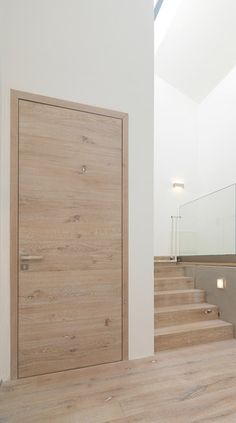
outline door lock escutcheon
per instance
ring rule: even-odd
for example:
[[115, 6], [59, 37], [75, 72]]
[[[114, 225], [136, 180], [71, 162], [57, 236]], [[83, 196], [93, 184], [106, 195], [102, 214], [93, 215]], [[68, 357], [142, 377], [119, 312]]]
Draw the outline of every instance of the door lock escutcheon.
[[39, 261], [43, 259], [43, 256], [36, 256], [24, 254], [21, 254], [20, 257], [21, 264], [20, 267], [22, 271], [27, 271], [29, 268], [29, 262], [32, 261]]

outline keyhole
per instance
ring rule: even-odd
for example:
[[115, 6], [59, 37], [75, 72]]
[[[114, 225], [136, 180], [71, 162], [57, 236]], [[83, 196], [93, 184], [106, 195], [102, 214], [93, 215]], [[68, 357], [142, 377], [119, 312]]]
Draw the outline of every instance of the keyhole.
[[108, 327], [111, 322], [111, 319], [107, 318], [105, 320], [105, 326], [107, 326]]

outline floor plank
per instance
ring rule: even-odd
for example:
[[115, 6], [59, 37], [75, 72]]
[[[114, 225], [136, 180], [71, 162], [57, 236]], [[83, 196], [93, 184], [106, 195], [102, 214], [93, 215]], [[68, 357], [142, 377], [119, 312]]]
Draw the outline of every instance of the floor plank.
[[178, 350], [160, 352], [155, 357], [88, 368], [49, 375], [40, 376], [2, 384], [0, 388], [0, 423], [8, 423], [104, 423], [109, 422], [118, 423], [122, 422], [137, 423], [205, 423], [209, 422], [231, 423], [236, 422], [236, 339], [232, 340], [189, 347]]

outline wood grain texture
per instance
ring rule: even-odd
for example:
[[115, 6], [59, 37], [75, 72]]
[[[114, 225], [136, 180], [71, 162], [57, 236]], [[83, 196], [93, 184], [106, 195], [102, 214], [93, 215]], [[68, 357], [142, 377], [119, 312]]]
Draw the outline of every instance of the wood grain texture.
[[128, 238], [129, 230], [129, 221], [128, 214], [129, 216], [128, 197], [128, 159], [129, 155], [128, 146], [129, 145], [128, 140], [129, 136], [128, 131], [128, 116], [127, 114], [123, 116], [122, 123], [123, 137], [122, 141], [123, 161], [122, 185], [123, 189], [123, 193], [122, 200], [123, 204], [122, 213], [123, 230], [122, 247], [122, 276], [123, 280], [122, 289], [123, 290], [122, 294], [123, 302], [122, 306], [123, 328], [123, 359], [128, 361], [129, 355], [129, 349], [128, 340], [129, 336], [128, 323], [129, 319], [128, 312], [128, 301], [129, 295], [128, 291], [129, 263], [129, 236]]
[[127, 362], [122, 362], [48, 375], [30, 378], [2, 384], [0, 388], [0, 414], [2, 423], [109, 423], [181, 423], [185, 422], [192, 423], [207, 422], [234, 423], [236, 416], [236, 340], [231, 340], [184, 348], [180, 350], [159, 352], [155, 357], [151, 358]]
[[10, 237], [11, 241], [10, 246], [10, 278], [11, 284], [10, 303], [11, 311], [10, 315], [11, 335], [11, 344], [10, 348], [11, 354], [11, 378], [13, 379], [17, 378], [17, 366], [18, 330], [18, 234], [18, 161], [18, 97], [16, 93], [12, 91], [11, 94], [11, 172], [10, 179], [11, 177], [10, 190]]
[[202, 303], [198, 304], [193, 304], [170, 306], [164, 307], [160, 307], [155, 310], [155, 327], [158, 328], [171, 326], [181, 324], [197, 322], [197, 321], [214, 320], [218, 319], [218, 307], [207, 303]]
[[155, 277], [180, 276], [185, 276], [185, 266], [177, 265], [175, 264], [169, 265], [157, 263], [154, 263], [154, 269]]
[[66, 109], [81, 111], [88, 113], [110, 117], [111, 117], [123, 120], [123, 119], [127, 121], [128, 115], [120, 111], [116, 111], [109, 109], [102, 108], [70, 101], [42, 95], [16, 90], [11, 90], [12, 96], [18, 99], [26, 100], [32, 102], [53, 106]]
[[[121, 206], [122, 190], [121, 180], [122, 174], [122, 133], [121, 120], [38, 103], [20, 100], [19, 105], [19, 248], [21, 253], [42, 256], [43, 260], [39, 262], [30, 262], [28, 271], [20, 271], [19, 278], [19, 359], [18, 364], [19, 376], [23, 377], [114, 361], [122, 360], [122, 307], [122, 210]], [[44, 320], [40, 322], [24, 319], [29, 305], [32, 313], [39, 307], [43, 310], [50, 304], [57, 305], [58, 310], [66, 305], [70, 319], [62, 322]], [[76, 303], [77, 307], [72, 315], [72, 306]]]
[[[15, 350], [12, 354], [12, 364], [18, 362], [19, 377], [120, 360], [127, 357], [128, 351], [128, 287], [128, 237], [127, 233], [128, 199], [127, 157], [128, 125], [127, 115], [123, 114], [29, 94], [13, 92], [12, 96], [19, 105], [19, 241], [21, 254], [29, 254], [33, 256], [42, 256], [42, 260], [27, 261], [28, 270], [20, 270], [19, 287], [19, 339], [18, 358]], [[17, 151], [18, 139], [17, 122], [12, 112], [12, 120], [17, 136], [13, 137], [12, 163], [18, 161]], [[12, 252], [18, 250], [16, 241], [18, 228], [17, 224], [11, 228], [13, 233]], [[12, 280], [12, 298], [16, 295], [17, 283], [14, 269]], [[12, 314], [17, 317], [16, 303], [12, 301]], [[12, 195], [13, 205], [17, 202], [17, 188]], [[12, 325], [12, 338], [16, 339], [16, 326]]]
[[188, 289], [194, 289], [194, 283], [193, 278], [189, 277], [181, 276], [173, 276], [171, 277], [156, 277], [155, 280], [155, 289], [159, 291], [163, 291], [176, 290], [181, 289], [179, 290]]
[[180, 290], [160, 291], [156, 291], [155, 294], [155, 307], [160, 307], [176, 305], [187, 304], [201, 303], [205, 302], [205, 292], [204, 290], [196, 289], [188, 289], [184, 290]]
[[218, 320], [209, 320], [207, 321], [190, 323], [181, 325], [177, 325], [169, 327], [159, 328], [155, 331], [155, 351], [160, 351], [173, 349], [196, 345], [204, 343], [212, 342], [217, 341], [221, 341], [233, 338], [233, 328], [232, 324]]

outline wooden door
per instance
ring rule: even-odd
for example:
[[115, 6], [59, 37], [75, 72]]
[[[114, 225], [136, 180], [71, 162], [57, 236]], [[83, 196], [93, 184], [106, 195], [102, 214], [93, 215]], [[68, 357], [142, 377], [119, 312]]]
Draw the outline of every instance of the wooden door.
[[56, 102], [39, 98], [17, 95], [18, 119], [18, 212], [18, 240], [17, 251], [18, 257], [17, 278], [18, 282], [17, 303], [17, 377], [24, 377], [60, 371], [122, 360], [124, 354], [125, 318], [124, 302], [125, 288], [124, 252], [126, 239], [124, 231], [126, 227], [124, 208], [124, 115], [81, 107], [62, 102]]

